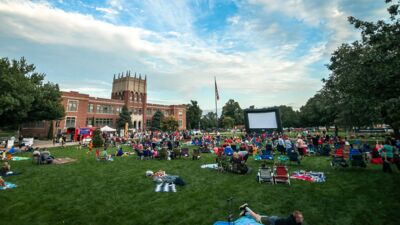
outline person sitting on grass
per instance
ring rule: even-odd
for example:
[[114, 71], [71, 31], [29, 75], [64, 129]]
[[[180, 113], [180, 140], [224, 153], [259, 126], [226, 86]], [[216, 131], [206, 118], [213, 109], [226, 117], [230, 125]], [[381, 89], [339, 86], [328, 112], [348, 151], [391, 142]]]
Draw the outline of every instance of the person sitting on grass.
[[120, 145], [116, 153], [116, 156], [123, 156], [124, 153], [121, 146]]
[[100, 158], [106, 160], [107, 161], [111, 161], [111, 154], [110, 156], [105, 148], [104, 148], [100, 155]]
[[12, 174], [11, 167], [8, 162], [4, 162], [4, 163], [1, 169], [0, 174], [2, 176], [6, 176], [10, 174], [11, 172]]
[[258, 214], [254, 212], [249, 208], [247, 203], [239, 207], [241, 211], [240, 216], [244, 216], [246, 215], [250, 216], [259, 223], [266, 225], [300, 225], [302, 224], [304, 219], [302, 214], [301, 212], [296, 210], [290, 215], [286, 218], [280, 218], [276, 216], [268, 216], [264, 215], [264, 216]]

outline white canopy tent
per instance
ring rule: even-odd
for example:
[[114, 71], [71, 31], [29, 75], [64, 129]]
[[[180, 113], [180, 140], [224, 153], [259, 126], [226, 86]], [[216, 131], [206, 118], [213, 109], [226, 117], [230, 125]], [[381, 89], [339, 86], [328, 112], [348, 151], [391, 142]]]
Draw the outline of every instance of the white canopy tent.
[[117, 130], [108, 126], [105, 126], [99, 129], [103, 132], [114, 132]]

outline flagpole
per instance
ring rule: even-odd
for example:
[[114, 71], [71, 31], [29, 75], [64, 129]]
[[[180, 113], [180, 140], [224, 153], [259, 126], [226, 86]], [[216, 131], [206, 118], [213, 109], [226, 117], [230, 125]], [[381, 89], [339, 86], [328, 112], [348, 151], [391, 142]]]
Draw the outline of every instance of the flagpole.
[[215, 107], [216, 113], [215, 111], [216, 115], [216, 128], [218, 132], [218, 119], [217, 104], [217, 91], [216, 93], [217, 89], [216, 82], [216, 78], [214, 75], [215, 83]]

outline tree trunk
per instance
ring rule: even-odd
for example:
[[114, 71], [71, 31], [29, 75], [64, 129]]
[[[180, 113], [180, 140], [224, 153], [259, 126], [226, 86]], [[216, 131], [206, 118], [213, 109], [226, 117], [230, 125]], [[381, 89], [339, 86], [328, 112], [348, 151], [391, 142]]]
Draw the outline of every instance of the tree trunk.
[[335, 132], [334, 130], [335, 134], [336, 138], [338, 135], [338, 127], [335, 123], [334, 128], [335, 126]]

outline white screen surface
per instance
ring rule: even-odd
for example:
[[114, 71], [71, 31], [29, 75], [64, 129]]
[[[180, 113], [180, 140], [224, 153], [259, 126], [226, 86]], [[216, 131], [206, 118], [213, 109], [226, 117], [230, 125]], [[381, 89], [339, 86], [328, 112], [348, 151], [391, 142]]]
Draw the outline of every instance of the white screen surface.
[[266, 112], [262, 113], [248, 113], [249, 127], [249, 129], [274, 129], [278, 128], [277, 125], [276, 117], [276, 113], [274, 112]]

